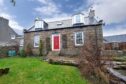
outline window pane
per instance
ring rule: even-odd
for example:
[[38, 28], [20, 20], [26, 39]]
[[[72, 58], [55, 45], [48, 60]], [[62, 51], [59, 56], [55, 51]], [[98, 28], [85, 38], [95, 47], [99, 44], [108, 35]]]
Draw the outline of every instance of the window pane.
[[80, 23], [80, 15], [76, 15], [76, 23]]
[[22, 38], [20, 41], [20, 46], [23, 46], [24, 44], [24, 40]]
[[38, 47], [39, 45], [39, 39], [40, 41], [39, 35], [35, 35], [34, 38], [34, 47]]
[[75, 42], [76, 40], [75, 44], [78, 45], [83, 44], [83, 32], [78, 32], [74, 34], [76, 34], [75, 37], [76, 35], [76, 39]]
[[11, 35], [11, 39], [15, 39], [15, 35]]
[[62, 48], [66, 49], [67, 47], [67, 36], [68, 35], [64, 34], [62, 36]]
[[35, 21], [35, 28], [43, 28], [43, 22], [41, 21]]

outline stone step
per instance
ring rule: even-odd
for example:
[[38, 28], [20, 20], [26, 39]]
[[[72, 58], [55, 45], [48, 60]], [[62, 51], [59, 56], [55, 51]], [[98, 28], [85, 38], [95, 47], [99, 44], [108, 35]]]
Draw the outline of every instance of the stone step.
[[59, 53], [61, 52], [55, 51], [50, 51], [48, 55], [46, 56], [59, 56]]

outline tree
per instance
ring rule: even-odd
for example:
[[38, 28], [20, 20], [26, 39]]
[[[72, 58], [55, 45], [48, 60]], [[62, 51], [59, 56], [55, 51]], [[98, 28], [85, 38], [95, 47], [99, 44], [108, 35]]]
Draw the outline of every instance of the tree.
[[109, 79], [106, 72], [106, 67], [104, 65], [103, 60], [101, 60], [102, 53], [101, 55], [102, 50], [102, 46], [100, 46], [99, 42], [102, 41], [98, 39], [100, 38], [96, 36], [98, 36], [97, 33], [96, 29], [94, 29], [94, 33], [95, 35], [92, 34], [91, 36], [90, 34], [88, 40], [85, 41], [85, 44], [82, 49], [81, 54], [79, 58], [80, 63], [79, 64], [79, 68], [82, 74], [83, 75], [88, 78], [90, 79], [94, 79], [97, 81], [95, 81], [96, 83], [94, 84], [109, 84]]

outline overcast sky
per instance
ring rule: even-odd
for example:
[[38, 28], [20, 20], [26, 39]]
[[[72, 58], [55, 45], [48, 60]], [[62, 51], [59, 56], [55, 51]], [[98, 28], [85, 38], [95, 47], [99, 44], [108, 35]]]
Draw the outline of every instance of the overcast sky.
[[35, 18], [37, 17], [41, 17], [44, 19], [48, 19], [64, 18], [69, 17], [73, 14], [80, 12], [86, 13], [84, 12], [87, 11], [92, 7], [95, 9], [96, 15], [99, 19], [103, 19], [106, 25], [103, 28], [103, 35], [106, 36], [113, 35], [126, 34], [126, 9], [125, 11], [126, 5], [126, 0], [16, 0], [16, 6], [13, 6], [10, 2], [10, 0], [0, 0], [0, 16], [4, 17], [10, 20], [10, 21], [9, 25], [19, 34], [23, 33], [22, 32], [22, 29], [27, 29], [32, 26]]

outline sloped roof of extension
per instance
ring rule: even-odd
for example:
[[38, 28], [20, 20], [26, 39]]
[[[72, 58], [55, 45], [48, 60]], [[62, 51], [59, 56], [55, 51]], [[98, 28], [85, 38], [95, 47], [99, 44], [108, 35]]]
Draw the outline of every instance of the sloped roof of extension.
[[108, 36], [104, 37], [104, 43], [119, 42], [126, 42], [126, 34], [124, 34], [120, 35]]
[[[62, 20], [51, 21], [47, 22], [49, 21], [45, 22], [48, 24], [48, 29], [45, 29], [44, 31], [48, 30], [52, 30], [55, 29], [53, 30], [58, 29], [71, 28], [80, 27], [87, 26], [91, 26], [102, 25], [104, 24], [100, 21], [96, 22], [98, 23], [90, 24], [88, 24], [84, 25], [86, 24], [81, 24], [74, 26], [73, 26], [72, 22], [72, 18], [67, 18], [66, 20], [66, 18]], [[35, 31], [35, 25], [31, 25], [33, 26], [31, 27], [27, 30], [24, 30], [24, 32], [28, 31], [26, 32], [30, 31], [29, 32], [31, 31]], [[43, 31], [44, 30], [42, 30], [42, 31]]]

